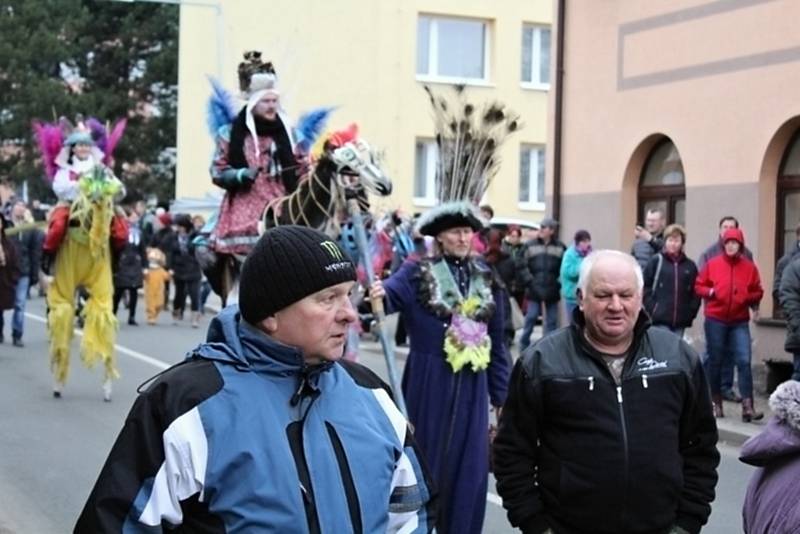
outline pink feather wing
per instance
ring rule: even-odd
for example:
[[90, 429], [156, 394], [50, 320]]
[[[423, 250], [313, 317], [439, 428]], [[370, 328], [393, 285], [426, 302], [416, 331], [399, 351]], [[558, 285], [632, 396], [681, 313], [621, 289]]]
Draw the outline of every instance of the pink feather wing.
[[120, 119], [114, 126], [108, 136], [108, 137], [105, 149], [105, 162], [109, 165], [115, 149], [124, 132], [127, 123], [127, 119]]
[[37, 144], [41, 153], [46, 175], [48, 179], [52, 180], [57, 170], [55, 160], [63, 146], [63, 142], [62, 131], [59, 125], [34, 121], [33, 127], [36, 138]]

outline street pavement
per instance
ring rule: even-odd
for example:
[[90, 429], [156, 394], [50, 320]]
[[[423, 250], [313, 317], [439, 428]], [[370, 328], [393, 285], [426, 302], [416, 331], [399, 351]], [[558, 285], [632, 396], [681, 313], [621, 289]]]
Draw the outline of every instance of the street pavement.
[[[8, 342], [10, 335], [6, 332], [6, 343], [0, 346], [0, 525], [0, 534], [59, 534], [70, 531], [136, 396], [136, 388], [164, 368], [182, 360], [187, 352], [203, 340], [209, 317], [204, 318], [199, 329], [192, 329], [187, 321], [175, 326], [165, 312], [156, 326], [130, 326], [126, 324], [127, 311], [120, 311], [121, 325], [117, 340], [117, 354], [122, 377], [115, 385], [113, 401], [105, 404], [102, 399], [102, 371], [99, 367], [90, 372], [79, 363], [77, 339], [74, 346], [70, 377], [61, 399], [54, 399], [51, 392], [52, 384], [48, 361], [43, 298], [29, 300], [23, 349], [12, 347]], [[717, 534], [741, 532], [741, 504], [752, 469], [737, 461], [737, 448], [723, 443], [720, 448], [722, 456], [717, 497], [709, 524], [702, 532]], [[494, 481], [490, 480], [484, 533], [513, 533], [494, 489]], [[385, 361], [377, 343], [365, 341], [362, 345], [361, 362], [386, 378]], [[10, 313], [6, 313], [6, 325], [10, 325]], [[138, 319], [143, 322], [141, 305]], [[398, 362], [402, 370], [403, 357]]]

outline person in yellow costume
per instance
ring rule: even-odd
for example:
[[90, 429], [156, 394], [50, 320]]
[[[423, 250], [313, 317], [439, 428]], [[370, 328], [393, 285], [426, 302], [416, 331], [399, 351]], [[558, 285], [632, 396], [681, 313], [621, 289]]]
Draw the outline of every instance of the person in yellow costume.
[[[112, 170], [97, 159], [94, 165], [81, 165], [88, 151], [81, 148], [96, 145], [90, 131], [79, 124], [66, 140], [64, 150], [70, 151], [66, 160], [75, 168], [71, 203], [60, 202], [60, 210], [51, 215], [49, 234], [61, 233], [57, 240], [57, 248], [54, 255], [46, 250], [43, 268], [47, 274], [53, 260], [55, 273], [47, 293], [51, 369], [54, 375], [53, 397], [60, 398], [69, 373], [70, 347], [74, 330], [75, 294], [78, 287], [86, 288], [90, 296], [83, 311], [84, 321], [81, 355], [82, 362], [90, 368], [101, 361], [104, 367], [103, 398], [107, 401], [111, 400], [112, 380], [119, 377], [114, 351], [117, 322], [112, 310], [113, 288], [111, 266], [111, 247], [123, 245], [127, 239], [128, 227], [124, 216], [115, 214], [114, 199], [124, 196], [124, 185], [113, 175]], [[68, 218], [67, 225], [62, 220]]]

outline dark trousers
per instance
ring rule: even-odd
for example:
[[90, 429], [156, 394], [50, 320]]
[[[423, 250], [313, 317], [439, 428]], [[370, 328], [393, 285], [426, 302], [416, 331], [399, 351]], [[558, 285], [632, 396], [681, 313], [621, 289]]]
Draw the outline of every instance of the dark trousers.
[[535, 324], [536, 319], [539, 317], [540, 313], [544, 313], [544, 325], [543, 336], [557, 329], [558, 313], [558, 301], [552, 302], [540, 302], [532, 300], [528, 302], [528, 308], [525, 316], [523, 329], [520, 341], [520, 350], [523, 351], [530, 345], [530, 340]]
[[[729, 351], [723, 357], [721, 365], [721, 390], [723, 395], [734, 393], [734, 373], [735, 367], [732, 355]], [[707, 348], [702, 355], [702, 360], [705, 364], [709, 356]]]
[[748, 320], [737, 323], [724, 323], [707, 317], [704, 323], [707, 347], [709, 357], [704, 364], [712, 395], [722, 395], [722, 363], [727, 354], [731, 355], [738, 371], [740, 395], [744, 398], [752, 398], [753, 394], [751, 363], [751, 340]]
[[176, 315], [182, 314], [185, 308], [185, 303], [187, 294], [190, 300], [191, 311], [195, 312], [199, 312], [200, 280], [174, 280], [175, 288], [175, 296], [173, 306], [173, 310]]
[[212, 290], [210, 283], [206, 280], [203, 280], [200, 284], [200, 311], [205, 312], [205, 306], [208, 298]]
[[792, 380], [800, 381], [800, 352], [793, 354], [793, 369]]
[[115, 316], [118, 310], [119, 304], [125, 292], [128, 291], [129, 315], [129, 321], [134, 321], [135, 316], [138, 294], [137, 288], [115, 288], [113, 296], [113, 312]]

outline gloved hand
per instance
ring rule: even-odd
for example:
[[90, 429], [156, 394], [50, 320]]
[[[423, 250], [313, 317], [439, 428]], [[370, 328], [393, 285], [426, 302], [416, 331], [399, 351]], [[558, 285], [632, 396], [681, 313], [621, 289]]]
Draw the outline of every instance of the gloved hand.
[[41, 270], [45, 275], [50, 276], [50, 273], [53, 261], [53, 254], [45, 252], [43, 252], [41, 258], [40, 266]]
[[250, 186], [254, 182], [259, 170], [258, 166], [253, 168], [242, 169], [237, 173], [237, 177], [243, 186]]

